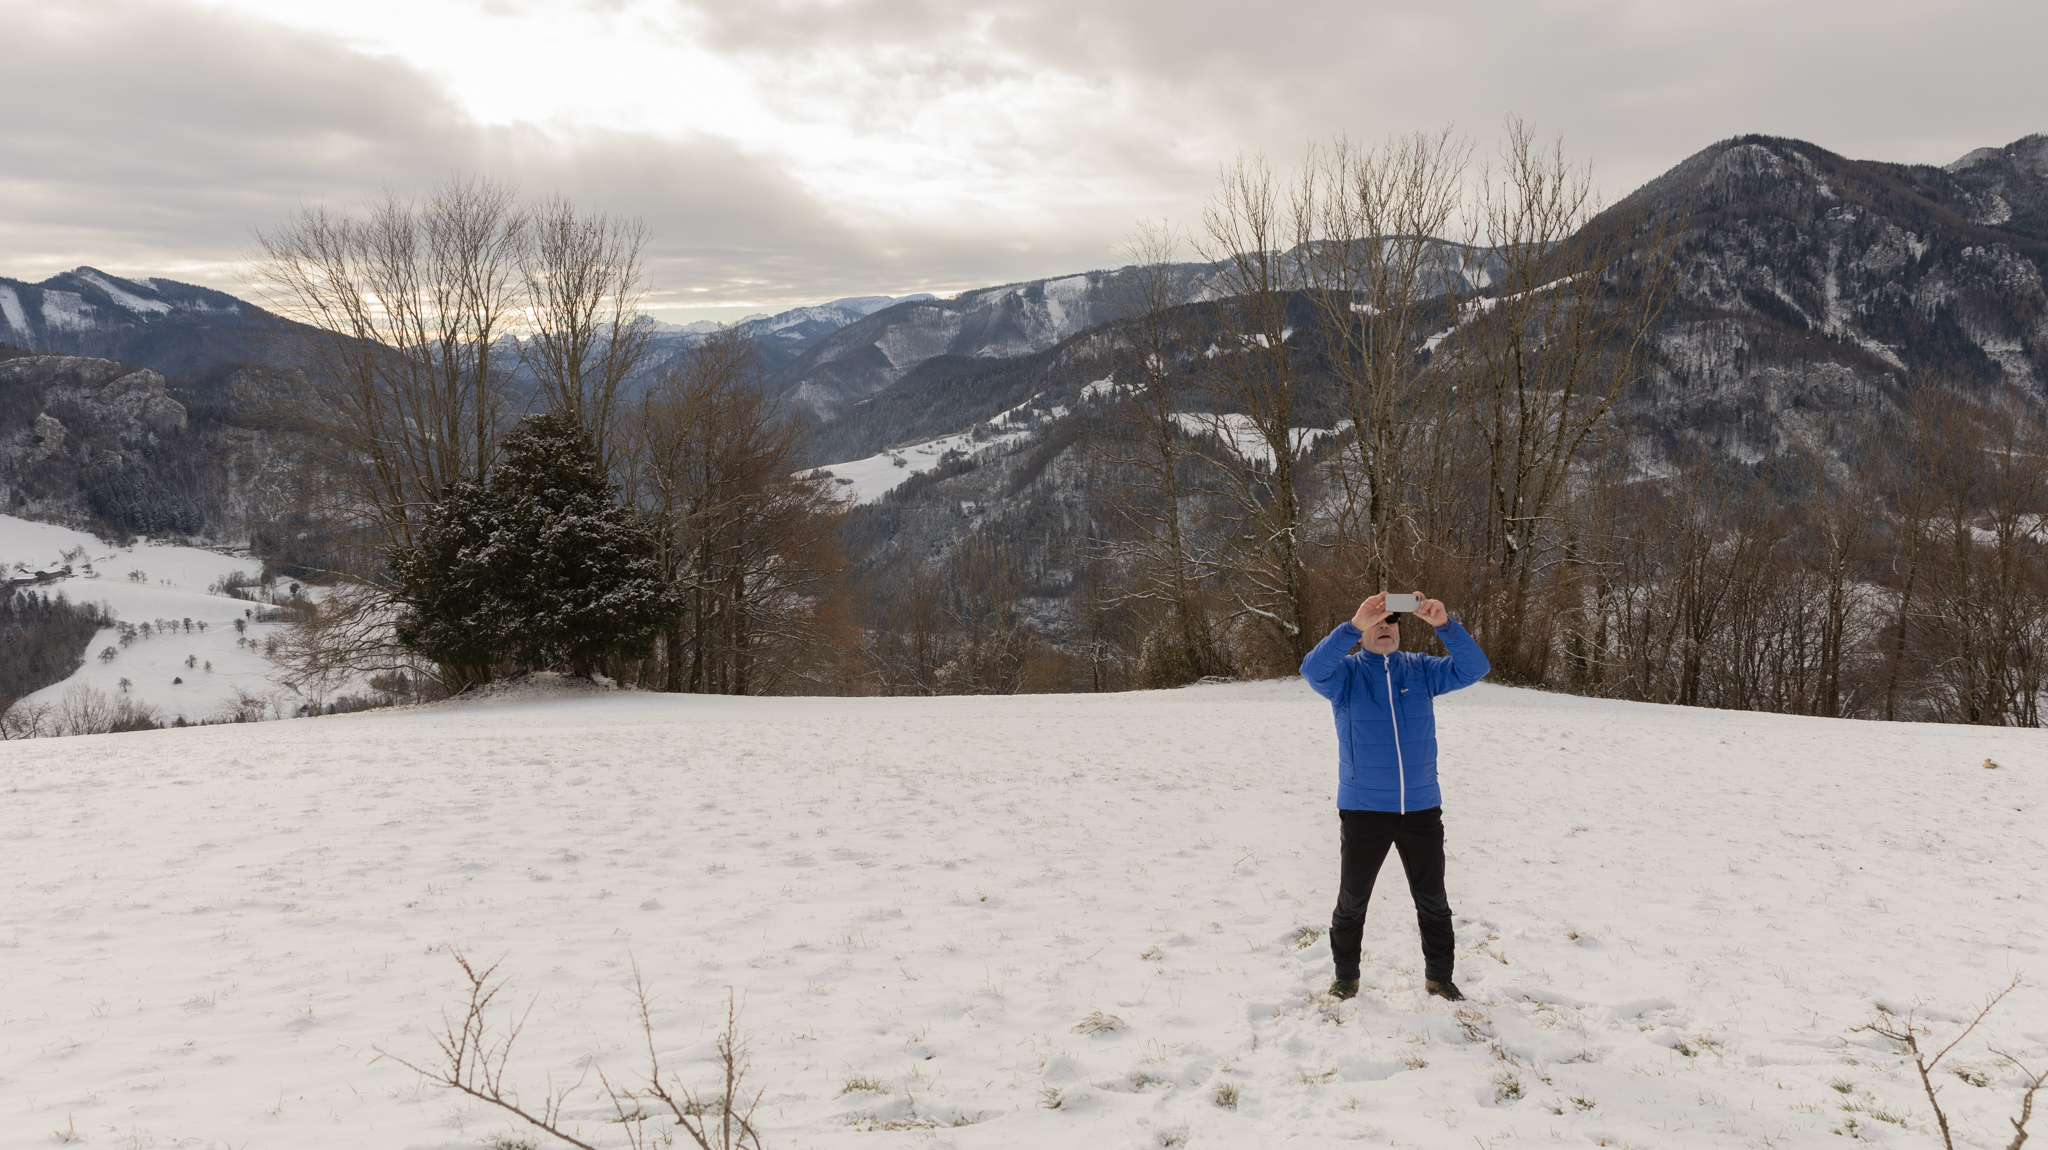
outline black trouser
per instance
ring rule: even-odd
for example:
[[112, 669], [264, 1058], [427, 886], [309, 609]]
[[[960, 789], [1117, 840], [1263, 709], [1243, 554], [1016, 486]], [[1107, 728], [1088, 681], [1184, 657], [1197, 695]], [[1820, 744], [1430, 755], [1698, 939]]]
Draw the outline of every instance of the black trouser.
[[1453, 923], [1445, 887], [1444, 831], [1440, 806], [1405, 814], [1362, 810], [1339, 810], [1342, 834], [1340, 889], [1331, 925], [1330, 939], [1337, 978], [1358, 978], [1363, 927], [1375, 879], [1391, 846], [1398, 850], [1416, 909], [1425, 960], [1425, 978], [1440, 982], [1451, 981], [1454, 957]]

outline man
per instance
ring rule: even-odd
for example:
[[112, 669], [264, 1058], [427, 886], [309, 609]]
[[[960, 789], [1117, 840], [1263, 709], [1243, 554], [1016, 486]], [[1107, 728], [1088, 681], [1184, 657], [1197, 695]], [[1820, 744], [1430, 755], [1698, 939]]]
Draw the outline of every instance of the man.
[[1454, 935], [1445, 885], [1444, 843], [1433, 697], [1475, 683], [1491, 669], [1486, 655], [1439, 601], [1420, 595], [1414, 615], [1434, 627], [1449, 657], [1400, 652], [1399, 614], [1386, 612], [1384, 591], [1365, 600], [1351, 620], [1341, 624], [1304, 659], [1300, 674], [1333, 705], [1339, 743], [1340, 887], [1329, 936], [1337, 974], [1330, 993], [1345, 1000], [1358, 992], [1363, 925], [1373, 885], [1390, 846], [1398, 850], [1417, 911], [1425, 962], [1427, 993], [1456, 1002], [1464, 997], [1452, 980]]

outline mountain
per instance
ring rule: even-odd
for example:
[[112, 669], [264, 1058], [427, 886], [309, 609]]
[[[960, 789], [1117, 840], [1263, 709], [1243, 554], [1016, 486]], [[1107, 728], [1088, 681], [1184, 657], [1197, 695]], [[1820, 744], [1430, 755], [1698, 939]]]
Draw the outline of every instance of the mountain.
[[[1916, 388], [1938, 386], [1981, 397], [2013, 393], [2048, 400], [2048, 137], [2036, 135], [1938, 166], [1851, 160], [1804, 141], [1753, 135], [1724, 140], [1698, 152], [1615, 206], [1672, 226], [1680, 282], [1653, 330], [1649, 376], [1623, 398], [1619, 412], [1640, 435], [1640, 457], [1650, 461], [1689, 440], [1748, 464], [1826, 431], [1860, 408], [1890, 409]], [[1055, 604], [1073, 584], [1065, 540], [1089, 536], [1096, 515], [1077, 458], [1090, 414], [1091, 345], [1118, 272], [1093, 272], [886, 309], [821, 340], [789, 370], [804, 398], [833, 412], [814, 431], [820, 461], [864, 500], [849, 530], [870, 563], [944, 555], [972, 531], [1012, 542], [1039, 594]], [[1329, 427], [1335, 417], [1310, 411], [1305, 424]]]
[[1723, 141], [1687, 159], [1615, 206], [1678, 224], [1676, 259], [1685, 272], [1654, 333], [1659, 369], [1627, 404], [1635, 420], [1669, 439], [1683, 430], [1747, 458], [1785, 447], [1788, 436], [1862, 404], [1896, 402], [1916, 379], [1979, 393], [2009, 387], [2040, 399], [2048, 382], [2048, 136], [2033, 135], [2002, 148], [1981, 148], [1945, 167], [1851, 160], [1800, 140], [1751, 135]]
[[[1094, 271], [964, 292], [954, 298], [902, 300], [820, 338], [780, 372], [794, 402], [821, 416], [829, 416], [904, 379], [926, 362], [942, 356], [992, 362], [1039, 353], [1116, 315], [1120, 271]], [[1187, 264], [1180, 268], [1192, 286], [1208, 271], [1207, 265]]]
[[[157, 372], [175, 383], [222, 365], [260, 358], [268, 342], [285, 329], [286, 322], [261, 308], [223, 292], [162, 278], [129, 280], [83, 266], [34, 284], [0, 277], [0, 341], [45, 352], [118, 361]], [[187, 395], [188, 399], [218, 403], [216, 395]]]
[[[799, 307], [771, 315], [761, 314], [745, 317], [736, 324], [741, 332], [756, 341], [766, 370], [779, 373], [819, 340], [882, 309], [898, 303], [931, 300], [927, 293], [901, 297], [875, 296], [847, 297], [822, 304]], [[681, 325], [655, 322], [653, 342], [663, 358], [693, 346], [726, 326], [710, 320]]]

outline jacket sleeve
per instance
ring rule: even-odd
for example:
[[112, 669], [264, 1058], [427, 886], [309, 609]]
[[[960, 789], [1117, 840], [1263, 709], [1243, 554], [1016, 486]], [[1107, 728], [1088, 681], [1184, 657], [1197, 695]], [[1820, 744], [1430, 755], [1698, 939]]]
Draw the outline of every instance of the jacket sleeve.
[[1466, 630], [1455, 621], [1449, 621], [1434, 630], [1449, 653], [1448, 657], [1440, 657], [1430, 661], [1428, 676], [1432, 695], [1438, 695], [1466, 687], [1480, 680], [1490, 671], [1490, 663], [1484, 652]]
[[1317, 693], [1334, 702], [1340, 702], [1349, 682], [1346, 664], [1346, 652], [1362, 638], [1362, 632], [1348, 620], [1339, 625], [1306, 656], [1299, 671]]

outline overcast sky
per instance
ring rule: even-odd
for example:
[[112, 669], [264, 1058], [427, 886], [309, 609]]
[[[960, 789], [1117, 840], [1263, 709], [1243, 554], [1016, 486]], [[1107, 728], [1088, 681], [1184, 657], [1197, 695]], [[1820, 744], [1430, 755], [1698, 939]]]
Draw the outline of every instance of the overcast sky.
[[1452, 123], [1489, 147], [1512, 111], [1590, 161], [1611, 200], [1716, 140], [1750, 131], [1799, 137], [1855, 158], [1937, 163], [2048, 128], [2048, 5], [2039, 0], [1623, 2], [1619, 0], [1305, 0], [1299, 3], [1129, 2], [1122, 0], [319, 0], [0, 0], [8, 56], [0, 72], [0, 275], [33, 280], [86, 263], [121, 275], [164, 275], [240, 293], [250, 232], [313, 200], [351, 206], [386, 188], [410, 195], [452, 172], [484, 172], [649, 222], [656, 314], [672, 319], [729, 316], [856, 294], [941, 292], [1110, 265], [1136, 219], [1195, 219], [1220, 162], [1247, 150], [1284, 162], [1337, 131], [1361, 140]]

